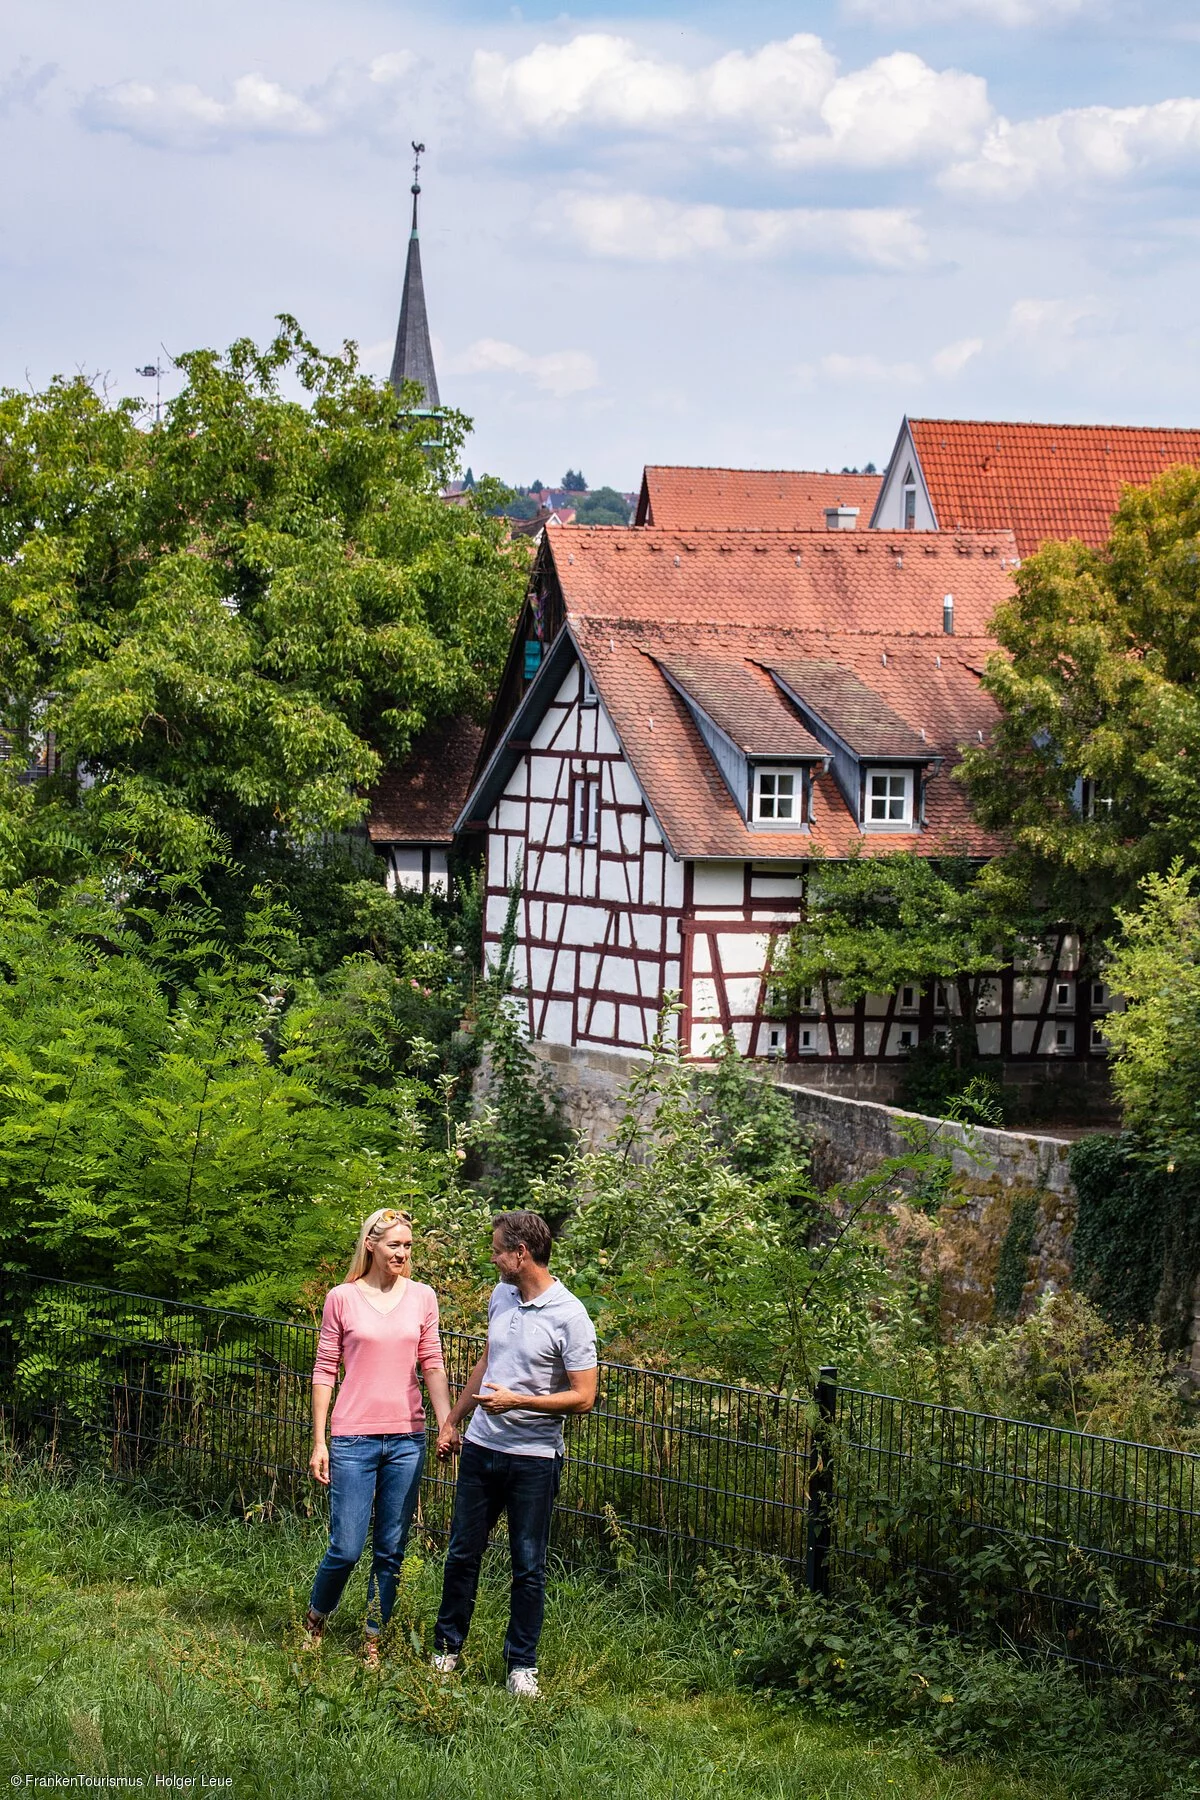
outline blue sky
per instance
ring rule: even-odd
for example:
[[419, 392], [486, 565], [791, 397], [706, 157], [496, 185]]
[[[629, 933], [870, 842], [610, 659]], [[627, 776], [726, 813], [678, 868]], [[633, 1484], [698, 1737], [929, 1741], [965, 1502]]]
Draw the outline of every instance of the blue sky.
[[0, 277], [5, 293], [0, 383], [41, 385], [57, 371], [102, 372], [119, 391], [139, 391], [133, 369], [159, 353], [265, 334], [276, 311], [292, 311], [322, 344], [354, 337], [375, 372], [389, 364], [404, 259], [411, 137], [427, 142], [422, 241], [442, 395], [476, 419], [468, 460], [519, 482], [581, 465], [591, 482], [633, 486], [646, 460], [830, 468], [887, 458], [902, 413], [1197, 425], [1200, 411], [1200, 16], [1180, 0], [835, 0], [820, 4], [602, 6], [444, 4], [427, 10], [383, 0], [177, 0], [168, 10], [147, 0], [8, 0], [0, 33], [0, 155], [11, 178], [0, 193]]

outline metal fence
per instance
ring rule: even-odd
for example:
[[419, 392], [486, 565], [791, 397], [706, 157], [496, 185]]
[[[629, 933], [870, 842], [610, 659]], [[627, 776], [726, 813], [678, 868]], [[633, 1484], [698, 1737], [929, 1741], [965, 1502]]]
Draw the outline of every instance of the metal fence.
[[[790, 1566], [797, 1580], [824, 1591], [881, 1590], [912, 1603], [923, 1617], [1053, 1647], [1073, 1661], [1123, 1667], [1200, 1664], [1200, 1456], [839, 1387], [826, 1369], [812, 1397], [800, 1398], [604, 1362], [595, 1410], [567, 1424], [567, 1455], [554, 1535], [564, 1553], [592, 1541], [608, 1554], [617, 1540], [655, 1544], [669, 1559], [766, 1554]], [[9, 1433], [72, 1463], [86, 1463], [249, 1513], [313, 1503], [307, 1470], [314, 1328], [51, 1280], [10, 1294], [0, 1310], [0, 1399]], [[446, 1529], [453, 1471], [428, 1458], [421, 1521], [435, 1536]], [[477, 1337], [445, 1334], [451, 1388], [461, 1385], [482, 1346]]]

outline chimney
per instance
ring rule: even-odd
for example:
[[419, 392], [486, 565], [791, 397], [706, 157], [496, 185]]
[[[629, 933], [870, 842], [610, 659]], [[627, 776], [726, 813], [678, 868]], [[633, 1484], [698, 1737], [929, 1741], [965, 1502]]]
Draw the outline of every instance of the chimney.
[[826, 528], [830, 531], [855, 531], [860, 508], [839, 504], [825, 509]]

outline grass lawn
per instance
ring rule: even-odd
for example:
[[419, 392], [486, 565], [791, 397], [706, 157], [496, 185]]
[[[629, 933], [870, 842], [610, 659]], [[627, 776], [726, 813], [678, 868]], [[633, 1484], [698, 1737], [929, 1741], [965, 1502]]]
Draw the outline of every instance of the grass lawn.
[[784, 1796], [812, 1800], [1052, 1800], [1097, 1790], [1015, 1779], [981, 1764], [944, 1764], [890, 1736], [823, 1722], [799, 1703], [761, 1699], [738, 1688], [732, 1649], [715, 1638], [694, 1600], [628, 1573], [606, 1585], [584, 1575], [556, 1575], [540, 1657], [545, 1698], [532, 1707], [504, 1693], [500, 1655], [505, 1605], [502, 1563], [487, 1573], [463, 1673], [443, 1684], [428, 1672], [429, 1637], [439, 1590], [438, 1562], [420, 1553], [409, 1556], [389, 1654], [380, 1675], [365, 1674], [355, 1656], [365, 1592], [359, 1572], [316, 1658], [300, 1653], [298, 1622], [323, 1542], [318, 1524], [199, 1521], [104, 1485], [11, 1476], [0, 1524], [0, 1770], [6, 1776], [62, 1774], [142, 1776], [147, 1794], [171, 1792], [154, 1775], [195, 1779], [173, 1791], [234, 1797], [436, 1796], [438, 1800], [674, 1800], [678, 1797]]

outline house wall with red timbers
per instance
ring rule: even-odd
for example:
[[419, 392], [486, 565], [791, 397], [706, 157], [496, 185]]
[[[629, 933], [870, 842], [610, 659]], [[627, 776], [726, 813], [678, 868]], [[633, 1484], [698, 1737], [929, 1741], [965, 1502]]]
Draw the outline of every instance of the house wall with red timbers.
[[684, 888], [683, 865], [669, 854], [602, 706], [585, 692], [582, 668], [573, 664], [522, 752], [489, 819], [484, 950], [489, 967], [497, 961], [513, 884], [520, 881], [520, 894], [514, 980], [526, 996], [530, 1032], [549, 1043], [640, 1052], [653, 1035], [664, 992], [680, 989]]
[[[489, 968], [497, 962], [512, 891], [520, 889], [513, 975], [526, 1004], [531, 1035], [550, 1044], [641, 1053], [653, 1035], [665, 996], [677, 992], [682, 1002], [679, 1026], [686, 1055], [708, 1059], [727, 1035], [747, 1057], [801, 1063], [894, 1062], [951, 1027], [958, 1007], [954, 986], [910, 987], [845, 1003], [832, 984], [800, 996], [800, 1004], [784, 1015], [770, 984], [773, 948], [799, 916], [808, 867], [802, 862], [678, 859], [671, 855], [608, 717], [574, 661], [517, 759], [489, 818], [484, 948]], [[999, 970], [980, 1000], [977, 1028], [981, 1052], [1005, 1059], [1104, 1055], [1103, 1019], [1116, 1001], [1101, 982], [1079, 978], [1076, 940], [1064, 931], [1039, 959], [1020, 970]]]

